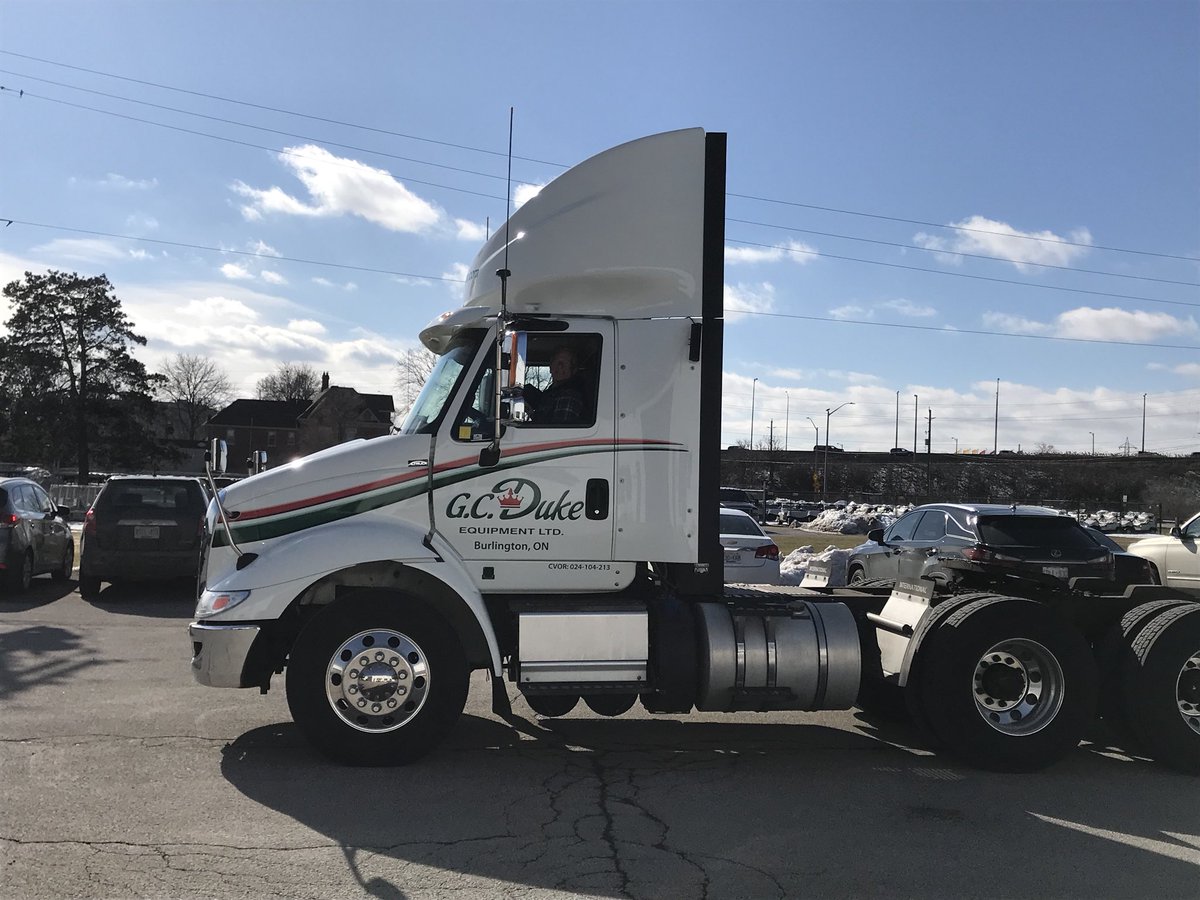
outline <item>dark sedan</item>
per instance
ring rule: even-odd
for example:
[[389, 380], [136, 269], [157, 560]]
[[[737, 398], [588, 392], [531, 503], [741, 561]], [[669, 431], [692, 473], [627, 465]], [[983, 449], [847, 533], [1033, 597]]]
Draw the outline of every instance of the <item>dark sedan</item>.
[[1098, 543], [1075, 519], [1041, 507], [991, 504], [933, 504], [914, 508], [884, 530], [878, 529], [868, 534], [868, 542], [854, 549], [848, 561], [847, 577], [851, 584], [879, 578], [897, 578], [902, 560], [906, 562], [906, 575], [914, 560], [920, 560], [922, 573], [940, 583], [983, 586], [1013, 578], [1064, 587], [1074, 577], [1114, 578], [1114, 552]]

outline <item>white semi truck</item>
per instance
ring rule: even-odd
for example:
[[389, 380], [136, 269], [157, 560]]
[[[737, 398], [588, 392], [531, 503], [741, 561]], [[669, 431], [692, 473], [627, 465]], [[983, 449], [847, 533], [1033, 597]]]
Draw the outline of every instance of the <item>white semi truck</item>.
[[[654, 135], [606, 151], [565, 172], [520, 209], [480, 250], [469, 273], [466, 303], [427, 326], [420, 338], [440, 360], [397, 435], [343, 444], [229, 485], [209, 507], [195, 621], [190, 626], [193, 676], [205, 686], [266, 689], [283, 672], [289, 706], [299, 728], [324, 754], [349, 764], [402, 764], [429, 751], [461, 715], [472, 670], [490, 672], [496, 711], [510, 715], [506, 678], [541, 716], [565, 715], [581, 700], [599, 715], [619, 716], [638, 702], [655, 713], [903, 707], [931, 739], [976, 766], [1020, 770], [1041, 768], [1068, 753], [1100, 710], [1150, 754], [1185, 771], [1200, 771], [1200, 606], [1160, 587], [1090, 583], [1033, 595], [939, 593], [918, 570], [889, 587], [748, 589], [723, 585], [718, 509], [722, 362], [725, 135], [690, 129]], [[548, 386], [564, 350], [571, 360], [572, 416], [548, 419], [540, 404], [560, 390]]]

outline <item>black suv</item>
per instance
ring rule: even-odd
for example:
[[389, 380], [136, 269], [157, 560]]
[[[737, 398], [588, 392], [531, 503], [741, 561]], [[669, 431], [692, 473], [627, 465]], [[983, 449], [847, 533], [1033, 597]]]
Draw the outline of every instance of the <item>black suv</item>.
[[99, 594], [101, 583], [133, 580], [170, 579], [196, 575], [208, 497], [200, 481], [196, 478], [173, 476], [114, 476], [107, 481], [86, 515], [81, 542], [79, 579], [80, 595], [90, 600]]
[[20, 477], [0, 478], [0, 566], [4, 589], [13, 593], [27, 590], [33, 577], [39, 573], [50, 572], [54, 580], [66, 580], [71, 576], [74, 562], [74, 542], [66, 521], [70, 512], [69, 508], [55, 504], [45, 489], [34, 481]]
[[1042, 507], [990, 504], [930, 504], [910, 510], [885, 530], [879, 528], [868, 533], [868, 542], [855, 548], [848, 560], [847, 579], [852, 584], [880, 578], [894, 579], [901, 575], [921, 574], [945, 586], [986, 586], [1013, 580], [1065, 588], [1072, 577], [1115, 579], [1114, 553], [1094, 539], [1074, 518]]

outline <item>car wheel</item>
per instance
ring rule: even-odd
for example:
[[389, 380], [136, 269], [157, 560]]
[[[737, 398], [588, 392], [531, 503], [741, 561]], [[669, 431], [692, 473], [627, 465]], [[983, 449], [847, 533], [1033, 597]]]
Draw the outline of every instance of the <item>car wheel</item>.
[[850, 585], [858, 585], [863, 583], [867, 580], [865, 570], [860, 566], [855, 565], [850, 567], [848, 571], [847, 582]]
[[1081, 634], [1041, 604], [1017, 598], [995, 597], [970, 602], [945, 618], [930, 638], [917, 685], [922, 708], [932, 729], [951, 751], [973, 765], [1001, 771], [1033, 771], [1055, 763], [1077, 746], [1094, 715], [1097, 695], [1095, 665], [1091, 650]]
[[33, 578], [34, 558], [31, 550], [26, 550], [16, 565], [10, 565], [6, 573], [6, 586], [10, 593], [16, 594], [23, 593], [29, 590]]
[[557, 718], [568, 714], [574, 709], [580, 699], [579, 695], [563, 694], [525, 694], [524, 699], [534, 713], [545, 718]]
[[74, 546], [73, 541], [68, 541], [64, 550], [63, 559], [59, 567], [53, 571], [51, 576], [54, 581], [59, 582], [65, 581], [69, 579], [73, 571], [74, 565]]
[[1195, 774], [1200, 772], [1200, 604], [1190, 603], [1162, 612], [1144, 627], [1132, 646], [1133, 655], [1123, 667], [1120, 688], [1124, 715], [1137, 737], [1152, 757], [1180, 771]]
[[101, 579], [90, 575], [85, 575], [81, 573], [79, 579], [79, 592], [82, 599], [89, 601], [97, 599], [101, 590]]
[[465, 706], [470, 674], [459, 639], [441, 615], [403, 594], [365, 591], [343, 597], [314, 616], [301, 632], [291, 650], [286, 680], [287, 701], [295, 722], [312, 744], [329, 758], [345, 764], [368, 766], [401, 765], [422, 757], [452, 728]]

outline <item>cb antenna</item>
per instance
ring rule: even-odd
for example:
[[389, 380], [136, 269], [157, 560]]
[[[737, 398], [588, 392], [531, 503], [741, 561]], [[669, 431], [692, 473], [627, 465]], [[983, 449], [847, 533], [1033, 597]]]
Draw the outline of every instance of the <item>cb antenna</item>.
[[493, 437], [490, 445], [482, 450], [480, 456], [480, 466], [492, 467], [499, 463], [500, 452], [501, 414], [502, 391], [501, 374], [503, 366], [503, 346], [505, 327], [508, 320], [507, 305], [507, 281], [511, 274], [508, 265], [508, 258], [510, 237], [511, 201], [511, 182], [514, 107], [510, 107], [507, 167], [506, 198], [506, 213], [504, 243], [504, 254], [502, 266], [496, 273], [501, 282], [500, 308], [497, 318], [495, 353], [493, 412]]

